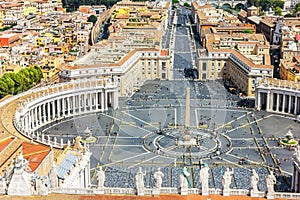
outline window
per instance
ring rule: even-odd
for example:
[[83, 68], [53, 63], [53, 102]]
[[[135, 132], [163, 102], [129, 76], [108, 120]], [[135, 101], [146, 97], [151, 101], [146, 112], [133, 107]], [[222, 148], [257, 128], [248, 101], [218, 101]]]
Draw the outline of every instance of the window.
[[166, 69], [166, 62], [162, 62], [162, 70], [165, 71]]
[[202, 71], [206, 71], [207, 69], [207, 63], [206, 62], [202, 64]]

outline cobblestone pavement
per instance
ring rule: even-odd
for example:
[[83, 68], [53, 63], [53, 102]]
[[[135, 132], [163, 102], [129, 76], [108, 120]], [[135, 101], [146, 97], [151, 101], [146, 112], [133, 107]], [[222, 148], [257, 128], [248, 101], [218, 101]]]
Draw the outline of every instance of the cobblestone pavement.
[[[118, 172], [120, 178], [106, 184], [111, 185], [117, 183], [124, 187], [133, 184], [133, 174], [140, 165], [150, 174], [145, 179], [146, 184], [151, 185], [150, 176], [157, 167], [163, 167], [166, 174], [166, 186], [177, 185], [176, 170], [185, 165], [195, 172], [199, 169], [199, 159], [206, 163], [212, 168], [216, 168], [210, 172], [215, 179], [211, 179], [210, 184], [216, 188], [220, 187], [219, 176], [223, 173], [224, 167], [236, 168], [233, 187], [246, 188], [250, 185], [248, 178], [251, 167], [261, 171], [260, 175], [264, 178], [268, 169], [283, 173], [285, 178], [292, 174], [292, 152], [279, 146], [276, 139], [284, 136], [291, 127], [295, 137], [299, 137], [300, 126], [290, 117], [262, 112], [258, 112], [253, 109], [238, 106], [241, 100], [238, 96], [228, 93], [220, 81], [206, 82], [164, 81], [147, 81], [136, 94], [129, 98], [120, 98], [120, 105], [117, 111], [110, 110], [104, 113], [100, 113], [68, 119], [64, 122], [60, 122], [42, 130], [48, 134], [60, 137], [67, 141], [78, 135], [82, 136], [83, 140], [89, 142], [89, 147], [93, 154], [91, 162], [92, 170], [98, 165], [102, 165], [106, 168], [106, 172], [109, 177]], [[191, 87], [191, 136], [197, 139], [197, 145], [190, 148], [181, 147], [176, 145], [176, 141], [181, 140], [184, 135], [185, 107], [185, 91], [187, 86]], [[193, 174], [191, 180], [195, 185], [199, 184], [197, 180], [197, 173]], [[265, 187], [262, 182], [261, 189]]]

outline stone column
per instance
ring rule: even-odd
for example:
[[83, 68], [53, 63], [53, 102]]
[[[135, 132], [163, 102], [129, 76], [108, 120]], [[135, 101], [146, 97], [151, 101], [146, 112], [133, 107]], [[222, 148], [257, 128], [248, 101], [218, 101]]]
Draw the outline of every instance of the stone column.
[[270, 100], [269, 104], [270, 102], [270, 107], [269, 107], [271, 111], [273, 111], [274, 99], [274, 95], [271, 91], [270, 94]]
[[298, 102], [297, 97], [297, 93], [295, 96], [295, 101], [294, 112], [295, 116], [297, 113], [298, 105], [296, 104], [298, 104], [297, 100]]
[[65, 101], [64, 96], [62, 99], [61, 97], [62, 105], [62, 117], [66, 116], [65, 115]]
[[104, 110], [107, 110], [108, 97], [107, 93], [109, 92], [105, 91], [104, 100]]
[[42, 123], [42, 105], [41, 105], [39, 106], [38, 107], [38, 111], [39, 125], [43, 124]]
[[27, 115], [28, 127], [28, 133], [31, 129], [31, 122], [32, 124], [31, 119], [30, 110]]
[[29, 116], [27, 113], [25, 116], [25, 129], [28, 133], [29, 129], [29, 122], [30, 124], [29, 120]]
[[31, 124], [31, 129], [35, 128], [34, 127], [34, 119], [33, 110], [30, 110], [30, 116], [31, 122], [30, 126]]
[[70, 115], [70, 111], [71, 107], [70, 102], [70, 97], [67, 97], [67, 111], [68, 115]]
[[82, 94], [79, 94], [78, 97], [78, 107], [79, 113], [82, 112]]
[[43, 123], [46, 123], [46, 103], [45, 103], [41, 106], [43, 106]]
[[279, 112], [279, 95], [281, 94], [277, 93], [277, 101], [276, 108], [276, 112]]
[[50, 102], [47, 102], [47, 113], [48, 121], [49, 123], [51, 119], [50, 118]]
[[99, 103], [98, 100], [99, 102], [98, 97], [99, 99], [98, 95], [98, 91], [96, 91], [95, 96], [95, 102], [96, 110], [100, 109], [99, 108]]
[[290, 95], [289, 94], [289, 98], [288, 109], [288, 113], [291, 113], [291, 103], [292, 105], [291, 100], [292, 96]]
[[90, 99], [89, 97], [90, 101], [89, 104], [90, 102], [89, 108], [90, 106], [90, 111], [94, 110], [93, 109], [93, 97], [94, 93], [89, 93], [89, 95]]
[[282, 111], [280, 112], [285, 112], [286, 100], [286, 96], [287, 95], [283, 94], [283, 98], [282, 107]]
[[59, 119], [61, 116], [61, 100], [59, 97], [57, 100], [57, 106], [58, 112], [57, 113]]
[[55, 119], [56, 115], [56, 109], [55, 104], [55, 100], [53, 100], [52, 103], [52, 118]]
[[257, 95], [257, 101], [258, 99], [257, 106], [257, 110], [261, 110], [261, 92], [258, 92]]
[[256, 90], [255, 99], [255, 108], [258, 108], [258, 89]]
[[72, 97], [72, 104], [73, 114], [75, 114], [75, 105], [76, 107], [75, 100], [76, 96], [74, 94]]
[[266, 107], [266, 111], [270, 111], [270, 97], [271, 93], [269, 90], [267, 93], [267, 98]]
[[85, 113], [86, 109], [86, 102], [87, 96], [84, 92], [83, 97], [83, 110]]
[[37, 107], [35, 107], [34, 109], [33, 107], [34, 117], [34, 121], [35, 123], [34, 122], [36, 128], [38, 125], [38, 118]]
[[103, 113], [104, 110], [104, 106], [105, 108], [104, 103], [105, 105], [104, 100], [104, 93], [105, 92], [101, 91], [101, 110]]
[[118, 107], [118, 95], [117, 88], [113, 93], [113, 99], [114, 97], [113, 105], [114, 103], [113, 108], [113, 109], [117, 109]]
[[25, 128], [25, 117], [20, 117], [20, 121], [22, 130], [26, 129]]

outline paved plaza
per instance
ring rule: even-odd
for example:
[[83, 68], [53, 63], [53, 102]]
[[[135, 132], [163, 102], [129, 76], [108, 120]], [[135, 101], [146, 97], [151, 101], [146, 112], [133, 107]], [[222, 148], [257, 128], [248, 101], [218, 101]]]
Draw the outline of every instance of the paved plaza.
[[[234, 168], [234, 175], [233, 188], [249, 189], [249, 178], [251, 174], [251, 167], [260, 172], [261, 180], [260, 189], [265, 190], [264, 179], [270, 169], [277, 172], [279, 183], [277, 190], [288, 190], [290, 178], [292, 171], [292, 159], [293, 151], [283, 148], [278, 144], [277, 139], [285, 136], [290, 128], [297, 139], [300, 129], [300, 125], [291, 117], [256, 111], [252, 108], [238, 106], [241, 99], [237, 96], [229, 93], [224, 87], [222, 81], [201, 82], [185, 81], [147, 81], [131, 98], [120, 98], [119, 109], [115, 111], [111, 110], [107, 112], [67, 119], [62, 122], [56, 122], [49, 127], [41, 130], [49, 135], [64, 139], [64, 143], [79, 135], [88, 145], [93, 154], [91, 160], [91, 168], [95, 169], [99, 165], [105, 167], [108, 180], [106, 186], [112, 186], [131, 187], [134, 182], [134, 175], [140, 165], [147, 173], [145, 180], [145, 185], [151, 187], [153, 173], [159, 166], [165, 174], [163, 186], [177, 186], [181, 167], [186, 166], [193, 172], [190, 178], [194, 186], [199, 185], [198, 177], [199, 167], [199, 161], [207, 163], [211, 169], [210, 187], [221, 188], [221, 177], [226, 167]], [[190, 135], [197, 140], [197, 145], [188, 148], [177, 145], [184, 135], [185, 111], [185, 96], [187, 87], [191, 87], [190, 126]]]

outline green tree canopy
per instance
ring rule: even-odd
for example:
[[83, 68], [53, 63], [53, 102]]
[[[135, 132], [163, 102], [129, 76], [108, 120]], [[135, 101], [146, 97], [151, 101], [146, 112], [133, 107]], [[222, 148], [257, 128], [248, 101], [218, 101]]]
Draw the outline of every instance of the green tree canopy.
[[274, 11], [275, 15], [277, 15], [281, 16], [282, 14], [282, 9], [280, 7], [276, 6], [273, 11]]
[[252, 34], [254, 32], [251, 30], [243, 30], [243, 33], [247, 33]]
[[284, 1], [282, 0], [248, 0], [248, 3], [251, 5], [253, 5], [257, 7], [261, 7], [263, 11], [268, 11], [271, 7], [273, 10], [276, 9], [278, 12], [279, 10], [275, 8], [277, 7], [279, 7], [279, 8], [283, 9], [284, 5]]
[[191, 7], [191, 5], [189, 3], [185, 2], [184, 5], [186, 7]]
[[90, 22], [94, 23], [93, 24], [94, 26], [97, 21], [97, 17], [94, 15], [90, 15], [87, 21]]
[[18, 73], [9, 72], [11, 73], [5, 73], [0, 79], [0, 98], [2, 98], [7, 95], [10, 94], [16, 94], [20, 93], [29, 89], [35, 85], [35, 83], [39, 83], [43, 77], [43, 74], [40, 67], [39, 66], [35, 66], [33, 67], [21, 69]]

